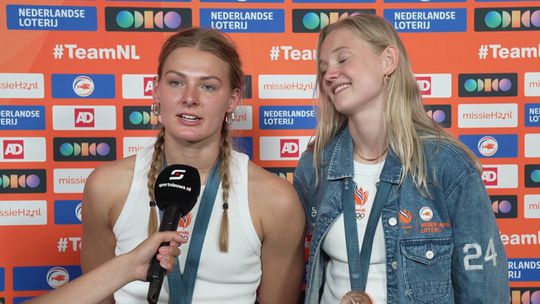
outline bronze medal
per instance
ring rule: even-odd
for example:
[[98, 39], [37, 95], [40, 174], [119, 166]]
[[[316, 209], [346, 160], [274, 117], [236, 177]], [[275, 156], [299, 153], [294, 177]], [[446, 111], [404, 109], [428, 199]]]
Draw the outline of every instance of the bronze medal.
[[352, 290], [352, 291], [347, 292], [343, 297], [340, 302], [340, 304], [373, 304], [373, 302], [369, 295], [365, 292]]

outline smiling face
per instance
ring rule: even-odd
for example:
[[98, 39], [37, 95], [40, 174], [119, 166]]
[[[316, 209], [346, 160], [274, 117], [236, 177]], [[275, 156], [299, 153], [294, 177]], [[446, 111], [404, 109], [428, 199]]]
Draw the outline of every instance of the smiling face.
[[165, 127], [166, 134], [178, 140], [192, 143], [204, 141], [219, 141], [224, 118], [227, 112], [232, 112], [238, 103], [240, 96], [239, 89], [232, 89], [230, 80], [228, 64], [213, 54], [188, 47], [180, 47], [171, 52], [165, 60], [162, 67], [161, 75], [154, 88], [154, 99], [160, 103], [161, 107], [160, 123]]
[[385, 69], [383, 54], [376, 53], [373, 47], [356, 33], [347, 28], [341, 28], [329, 33], [321, 45], [319, 56], [319, 77], [323, 92], [333, 104], [337, 111], [345, 115], [352, 115], [366, 107], [376, 105], [380, 107], [383, 103], [383, 92]]

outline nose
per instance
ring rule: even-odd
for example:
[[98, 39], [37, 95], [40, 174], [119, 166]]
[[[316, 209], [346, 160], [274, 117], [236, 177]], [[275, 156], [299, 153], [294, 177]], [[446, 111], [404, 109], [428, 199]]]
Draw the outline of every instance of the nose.
[[186, 106], [193, 106], [197, 104], [198, 100], [197, 88], [194, 86], [190, 86], [188, 85], [183, 92], [181, 99], [181, 103]]
[[324, 80], [328, 82], [335, 80], [339, 75], [339, 70], [335, 67], [333, 67], [329, 66], [326, 71], [324, 75]]

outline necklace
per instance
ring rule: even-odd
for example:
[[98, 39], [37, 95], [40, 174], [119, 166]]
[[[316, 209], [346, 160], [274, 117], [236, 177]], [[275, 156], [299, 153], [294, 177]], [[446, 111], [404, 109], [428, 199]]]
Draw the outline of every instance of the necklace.
[[382, 152], [382, 153], [377, 156], [373, 158], [368, 158], [364, 157], [357, 152], [356, 155], [360, 158], [365, 161], [372, 162], [377, 160], [383, 156], [388, 150], [388, 147], [386, 147]]

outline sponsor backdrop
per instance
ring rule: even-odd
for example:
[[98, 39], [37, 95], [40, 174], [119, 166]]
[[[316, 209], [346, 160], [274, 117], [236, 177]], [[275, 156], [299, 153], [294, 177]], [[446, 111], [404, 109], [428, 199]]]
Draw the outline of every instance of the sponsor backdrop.
[[419, 86], [425, 99], [426, 114], [460, 139], [478, 155], [484, 165], [483, 179], [488, 189], [510, 260], [508, 265], [512, 291], [511, 303], [540, 303], [540, 1], [454, 0], [248, 0], [123, 1], [107, 0], [32, 1], [5, 0], [0, 8], [0, 162], [0, 303], [17, 303], [62, 285], [80, 275], [79, 257], [81, 242], [81, 196], [86, 178], [94, 168], [102, 163], [131, 155], [154, 139], [157, 120], [150, 112], [152, 82], [160, 46], [169, 33], [191, 26], [213, 27], [228, 33], [240, 48], [246, 74], [245, 98], [234, 123], [236, 145], [260, 165], [290, 181], [297, 161], [308, 142], [316, 122], [314, 112], [316, 43], [317, 31], [341, 17], [360, 11], [384, 16], [400, 33], [408, 48]]

